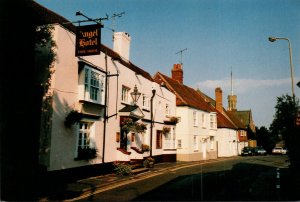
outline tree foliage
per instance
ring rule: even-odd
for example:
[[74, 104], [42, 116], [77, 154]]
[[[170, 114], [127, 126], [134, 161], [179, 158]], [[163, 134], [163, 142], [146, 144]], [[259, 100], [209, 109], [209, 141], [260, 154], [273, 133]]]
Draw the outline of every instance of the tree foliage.
[[264, 126], [259, 127], [261, 128], [256, 127], [257, 143], [257, 145], [262, 146], [269, 154], [273, 148], [275, 144], [275, 139], [271, 134], [268, 129]]
[[280, 138], [286, 141], [285, 142], [286, 147], [288, 148], [291, 164], [300, 165], [300, 128], [296, 126], [295, 121], [297, 113], [300, 109], [299, 104], [299, 99], [292, 97], [288, 95], [284, 95], [277, 98], [277, 103], [275, 107], [276, 111], [275, 114], [274, 119], [270, 127], [270, 130], [273, 136]]
[[41, 26], [36, 26], [35, 41], [35, 56], [36, 78], [36, 83], [40, 85], [44, 88], [44, 92], [47, 92], [50, 85], [50, 81], [51, 75], [53, 72], [51, 68], [52, 63], [55, 61], [56, 57], [55, 49], [56, 45], [55, 41], [53, 39], [52, 34], [53, 26], [51, 25], [43, 25]]

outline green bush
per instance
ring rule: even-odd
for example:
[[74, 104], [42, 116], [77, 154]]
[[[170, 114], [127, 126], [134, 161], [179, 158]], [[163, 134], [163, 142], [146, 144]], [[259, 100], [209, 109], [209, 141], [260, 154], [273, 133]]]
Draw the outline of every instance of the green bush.
[[146, 158], [143, 162], [143, 166], [147, 168], [152, 168], [153, 167], [155, 163], [155, 159], [154, 159], [150, 157]]
[[114, 170], [115, 174], [121, 176], [127, 175], [131, 175], [132, 173], [132, 171], [131, 166], [125, 163], [121, 162], [114, 162], [114, 168], [115, 166]]

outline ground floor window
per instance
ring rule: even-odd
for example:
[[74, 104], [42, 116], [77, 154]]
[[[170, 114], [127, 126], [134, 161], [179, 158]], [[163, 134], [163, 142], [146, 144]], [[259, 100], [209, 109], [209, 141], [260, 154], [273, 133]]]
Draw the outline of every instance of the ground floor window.
[[91, 124], [87, 122], [81, 122], [79, 123], [78, 140], [78, 149], [83, 148], [81, 149], [89, 147], [89, 142], [90, 130], [90, 126]]
[[193, 140], [194, 147], [194, 151], [198, 151], [198, 136], [194, 135]]
[[94, 143], [92, 140], [93, 139], [92, 135], [92, 131], [91, 129], [93, 125], [93, 122], [79, 122], [78, 127], [77, 145], [76, 156], [79, 159], [87, 159], [94, 158], [96, 155], [96, 151]]
[[161, 130], [157, 130], [156, 137], [156, 148], [158, 149], [162, 149], [162, 131]]
[[212, 136], [210, 136], [210, 149], [213, 150], [214, 148], [214, 137]]

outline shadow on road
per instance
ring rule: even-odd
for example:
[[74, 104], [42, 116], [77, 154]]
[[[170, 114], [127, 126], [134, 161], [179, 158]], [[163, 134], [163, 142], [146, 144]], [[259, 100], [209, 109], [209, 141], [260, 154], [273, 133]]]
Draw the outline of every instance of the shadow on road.
[[279, 180], [285, 184], [281, 186], [281, 190], [276, 188], [277, 180], [276, 176], [277, 176], [276, 168], [270, 166], [247, 163], [237, 163], [231, 170], [227, 170], [215, 172], [208, 172], [197, 174], [180, 176], [157, 188], [134, 199], [133, 201], [199, 201], [203, 200], [208, 201], [267, 201], [290, 200], [296, 200], [290, 192], [290, 187], [288, 169], [281, 169], [284, 179]]

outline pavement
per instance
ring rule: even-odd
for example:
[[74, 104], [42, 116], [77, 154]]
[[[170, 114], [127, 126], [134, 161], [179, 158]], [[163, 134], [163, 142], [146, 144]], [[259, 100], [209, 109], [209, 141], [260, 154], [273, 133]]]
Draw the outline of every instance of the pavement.
[[[109, 174], [92, 177], [78, 180], [78, 181], [66, 183], [62, 185], [60, 184], [55, 185], [54, 189], [49, 188], [56, 191], [44, 193], [44, 195], [39, 197], [38, 201], [75, 201], [89, 197], [91, 195], [99, 193], [115, 188], [141, 180], [142, 180], [162, 174], [166, 172], [172, 172], [180, 169], [202, 164], [206, 164], [215, 162], [224, 161], [231, 159], [240, 158], [238, 157], [226, 157], [222, 158], [214, 159], [209, 160], [193, 162], [179, 162], [159, 163], [155, 164], [153, 168], [146, 169], [144, 172], [138, 172], [135, 174], [124, 176], [119, 176], [115, 174]], [[291, 182], [291, 177], [289, 173], [288, 169], [281, 169], [283, 179], [281, 179], [282, 183], [282, 200], [292, 200], [299, 199], [299, 190], [300, 180], [297, 180], [296, 184], [294, 179]], [[296, 179], [300, 179], [300, 175], [299, 178]]]
[[221, 158], [202, 161], [192, 162], [177, 162], [159, 163], [155, 164], [153, 168], [146, 169], [144, 172], [138, 172], [135, 174], [124, 176], [119, 176], [113, 173], [79, 180], [75, 182], [70, 182], [60, 186], [60, 188], [54, 188], [55, 191], [44, 193], [44, 196], [40, 196], [38, 201], [74, 201], [82, 199], [91, 195], [92, 194], [100, 193], [104, 191], [108, 190], [131, 183], [134, 181], [137, 181], [149, 178], [154, 176], [159, 175], [167, 171], [172, 171], [205, 163], [205, 164], [235, 158], [233, 157], [229, 157], [227, 158]]

